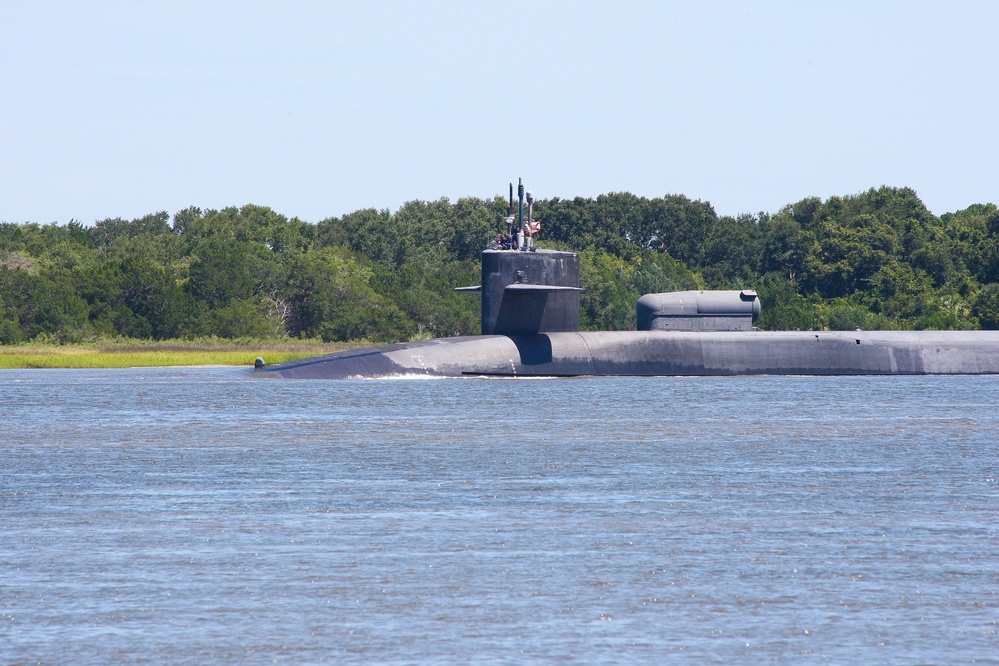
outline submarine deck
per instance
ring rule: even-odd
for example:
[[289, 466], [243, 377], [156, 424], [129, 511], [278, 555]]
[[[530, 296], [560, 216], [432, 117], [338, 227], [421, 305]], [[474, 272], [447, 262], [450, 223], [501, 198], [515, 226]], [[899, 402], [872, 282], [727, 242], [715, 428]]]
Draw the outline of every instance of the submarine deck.
[[788, 375], [999, 374], [999, 331], [743, 331], [705, 332], [653, 331], [605, 331], [597, 332], [558, 332], [523, 335], [493, 335], [446, 338], [365, 348], [261, 367], [256, 374], [283, 378], [322, 379], [415, 376], [459, 377], [464, 376], [544, 377], [599, 376], [671, 376]]

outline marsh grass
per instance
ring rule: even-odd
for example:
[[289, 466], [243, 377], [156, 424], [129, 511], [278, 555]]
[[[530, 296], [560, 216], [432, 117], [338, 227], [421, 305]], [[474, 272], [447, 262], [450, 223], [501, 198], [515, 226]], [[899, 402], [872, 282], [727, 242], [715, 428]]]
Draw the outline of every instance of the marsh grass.
[[255, 359], [261, 357], [270, 364], [352, 348], [354, 344], [332, 344], [315, 341], [278, 341], [229, 340], [211, 338], [191, 341], [173, 340], [158, 342], [131, 340], [115, 340], [88, 344], [66, 345], [29, 344], [13, 346], [0, 346], [0, 369], [67, 368], [118, 368], [172, 366], [253, 366]]

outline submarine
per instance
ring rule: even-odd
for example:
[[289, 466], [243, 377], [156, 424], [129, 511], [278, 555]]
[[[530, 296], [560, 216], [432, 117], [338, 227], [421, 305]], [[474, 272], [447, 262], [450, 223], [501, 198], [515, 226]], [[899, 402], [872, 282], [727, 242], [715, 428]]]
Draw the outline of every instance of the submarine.
[[540, 225], [533, 218], [533, 195], [518, 181], [518, 210], [514, 216], [512, 183], [505, 232], [481, 252], [481, 285], [457, 288], [481, 297], [481, 335], [453, 337], [376, 346], [268, 365], [257, 359], [255, 375], [292, 379], [352, 379], [406, 377], [513, 377], [806, 375], [886, 375], [999, 374], [999, 331], [763, 331], [754, 326], [761, 312], [760, 298], [753, 290], [687, 291], [643, 295], [636, 304], [636, 331], [579, 331], [579, 257], [577, 253], [539, 249], [533, 242]]

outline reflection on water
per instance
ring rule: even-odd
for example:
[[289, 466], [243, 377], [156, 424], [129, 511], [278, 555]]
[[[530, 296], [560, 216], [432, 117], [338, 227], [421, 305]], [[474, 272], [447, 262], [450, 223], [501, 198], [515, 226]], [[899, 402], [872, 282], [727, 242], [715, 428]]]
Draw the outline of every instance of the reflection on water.
[[768, 662], [893, 663], [989, 661], [999, 654], [999, 517], [997, 377], [479, 380], [315, 382], [262, 379], [232, 369], [157, 369], [120, 371], [1, 371], [0, 389], [0, 660], [4, 663], [168, 663], [570, 661], [613, 663], [688, 658], [695, 663]]

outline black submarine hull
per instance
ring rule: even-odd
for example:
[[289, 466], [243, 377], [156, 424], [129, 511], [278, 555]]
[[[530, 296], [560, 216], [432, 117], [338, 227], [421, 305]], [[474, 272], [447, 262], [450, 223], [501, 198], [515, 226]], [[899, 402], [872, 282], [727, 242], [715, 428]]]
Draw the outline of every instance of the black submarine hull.
[[366, 348], [260, 367], [258, 375], [295, 379], [322, 379], [489, 376], [508, 377], [808, 375], [865, 375], [999, 374], [999, 331], [858, 331], [850, 332], [746, 331], [692, 332], [670, 331], [620, 331], [586, 332], [575, 331], [514, 335], [491, 335], [446, 338]]

